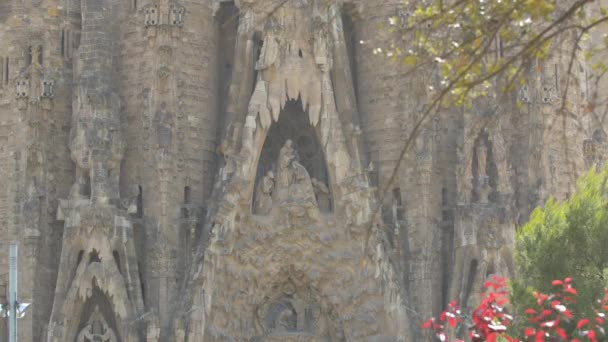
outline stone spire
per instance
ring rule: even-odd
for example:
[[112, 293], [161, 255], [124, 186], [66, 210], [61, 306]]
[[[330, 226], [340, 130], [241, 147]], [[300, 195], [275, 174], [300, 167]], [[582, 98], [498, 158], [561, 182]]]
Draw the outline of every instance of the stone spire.
[[76, 181], [70, 196], [90, 196], [93, 203], [105, 203], [118, 197], [119, 166], [123, 155], [123, 141], [120, 131], [120, 102], [112, 86], [112, 51], [110, 23], [112, 17], [111, 8], [107, 2], [92, 0], [83, 0], [81, 4], [82, 8], [82, 33], [77, 64], [77, 86], [74, 106], [75, 110], [71, 135], [72, 160], [77, 164]]

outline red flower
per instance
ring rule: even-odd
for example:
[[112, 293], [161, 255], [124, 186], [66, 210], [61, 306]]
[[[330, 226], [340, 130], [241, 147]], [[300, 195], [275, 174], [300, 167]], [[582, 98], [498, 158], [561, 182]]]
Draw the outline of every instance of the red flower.
[[594, 330], [589, 330], [587, 334], [587, 338], [593, 342], [597, 342], [596, 335]]
[[557, 327], [554, 329], [557, 334], [563, 339], [567, 339], [567, 335], [564, 329], [560, 328], [561, 327]]
[[590, 322], [589, 319], [584, 318], [584, 319], [579, 320], [579, 321], [576, 326], [577, 329], [580, 329], [586, 325]]
[[535, 329], [528, 327], [529, 328], [525, 328], [524, 332], [524, 336], [527, 338], [531, 336], [534, 336], [536, 332]]

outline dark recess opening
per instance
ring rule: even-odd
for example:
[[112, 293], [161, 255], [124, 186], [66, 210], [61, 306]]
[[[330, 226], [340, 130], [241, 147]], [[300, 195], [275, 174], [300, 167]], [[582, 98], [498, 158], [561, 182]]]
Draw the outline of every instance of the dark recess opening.
[[189, 204], [191, 201], [191, 190], [189, 186], [186, 186], [184, 189], [184, 202], [185, 204]]
[[99, 256], [99, 252], [97, 250], [93, 249], [94, 250], [90, 252], [89, 257], [89, 264], [95, 262], [101, 262], [101, 260]]
[[143, 191], [142, 186], [138, 186], [137, 206], [137, 217], [142, 218], [143, 216]]
[[113, 257], [117, 267], [120, 273], [122, 274], [122, 270], [120, 260], [120, 256], [118, 252], [119, 251], [114, 250], [113, 253]]
[[353, 4], [344, 4], [342, 11], [342, 17], [344, 37], [347, 49], [351, 73], [353, 86], [355, 94], [355, 98], [358, 105], [358, 82], [356, 68], [356, 54], [359, 41], [354, 26], [355, 16], [357, 10]]
[[478, 261], [474, 258], [470, 263], [468, 277], [464, 294], [464, 296], [462, 299], [462, 305], [467, 308], [469, 298], [472, 293], [474, 290], [474, 283], [478, 270], [477, 271], [478, 265]]

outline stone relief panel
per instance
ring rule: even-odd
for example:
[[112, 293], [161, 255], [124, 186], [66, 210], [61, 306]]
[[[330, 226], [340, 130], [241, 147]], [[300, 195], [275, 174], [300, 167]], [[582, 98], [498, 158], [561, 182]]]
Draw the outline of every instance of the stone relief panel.
[[332, 341], [332, 336], [337, 336], [332, 330], [329, 321], [329, 313], [320, 303], [316, 302], [315, 297], [310, 289], [297, 288], [292, 282], [287, 282], [282, 288], [271, 296], [261, 305], [257, 307], [256, 314], [258, 320], [257, 325], [262, 328], [263, 336], [258, 340], [265, 341]]

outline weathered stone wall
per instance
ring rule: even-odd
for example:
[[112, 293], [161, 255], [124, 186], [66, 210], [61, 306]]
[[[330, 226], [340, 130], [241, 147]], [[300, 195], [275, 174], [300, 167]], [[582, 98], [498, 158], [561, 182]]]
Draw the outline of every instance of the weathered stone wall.
[[[589, 107], [595, 89], [588, 66], [577, 60], [566, 103], [562, 103], [568, 53], [556, 53], [548, 60], [529, 66], [526, 85], [511, 94], [492, 95], [475, 103], [472, 109], [444, 110], [425, 121], [390, 183], [401, 149], [432, 95], [428, 69], [413, 73], [402, 63], [390, 64], [373, 50], [391, 43], [391, 32], [377, 29], [391, 16], [406, 13], [401, 1], [336, 1], [327, 8], [314, 1], [279, 1], [60, 0], [12, 1], [0, 3], [0, 296], [7, 292], [8, 244], [20, 242], [20, 301], [33, 302], [32, 312], [20, 321], [20, 341], [55, 341], [90, 333], [93, 322], [110, 328], [119, 341], [322, 340], [372, 341], [419, 340], [419, 320], [436, 312], [451, 298], [470, 305], [481, 292], [480, 284], [491, 274], [513, 275], [511, 256], [515, 228], [526, 220], [530, 211], [551, 195], [564, 200], [574, 189], [576, 176], [606, 160], [606, 132], [601, 119], [606, 107]], [[292, 138], [295, 152], [282, 167], [279, 151]], [[567, 46], [567, 41], [555, 43], [555, 52]], [[0, 322], [0, 342], [7, 332]], [[277, 132], [276, 127], [289, 127], [289, 133]]]

